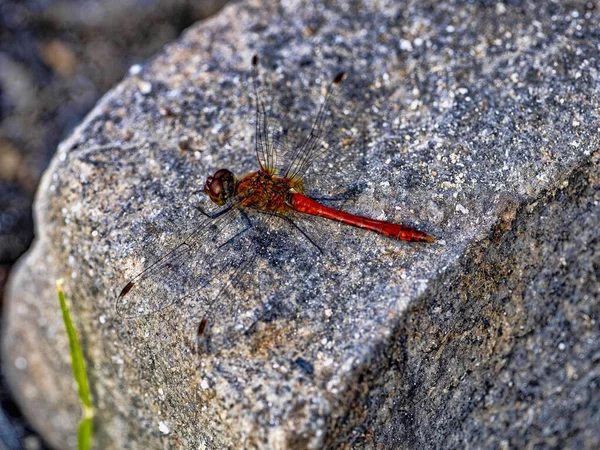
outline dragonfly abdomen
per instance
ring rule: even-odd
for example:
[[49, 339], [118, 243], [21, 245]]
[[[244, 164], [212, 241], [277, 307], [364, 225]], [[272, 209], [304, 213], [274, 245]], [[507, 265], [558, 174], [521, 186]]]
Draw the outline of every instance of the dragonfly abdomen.
[[384, 236], [399, 240], [423, 242], [435, 242], [433, 236], [411, 227], [380, 220], [372, 219], [344, 212], [324, 205], [301, 194], [294, 194], [291, 199], [291, 205], [294, 210], [303, 213], [318, 216], [375, 232]]

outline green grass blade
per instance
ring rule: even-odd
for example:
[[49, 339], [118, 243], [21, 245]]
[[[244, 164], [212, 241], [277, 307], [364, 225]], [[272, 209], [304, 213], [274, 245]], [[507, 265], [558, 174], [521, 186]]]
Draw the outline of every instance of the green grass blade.
[[80, 422], [78, 430], [78, 450], [87, 450], [91, 448], [91, 442], [93, 427], [92, 417], [84, 417]]
[[79, 396], [83, 410], [83, 417], [79, 425], [78, 434], [78, 446], [79, 450], [87, 450], [91, 447], [93, 409], [91, 399], [85, 368], [85, 364], [83, 356], [76, 332], [71, 319], [62, 287], [62, 280], [58, 280], [56, 284], [60, 306], [69, 341], [72, 364], [74, 377], [77, 383]]

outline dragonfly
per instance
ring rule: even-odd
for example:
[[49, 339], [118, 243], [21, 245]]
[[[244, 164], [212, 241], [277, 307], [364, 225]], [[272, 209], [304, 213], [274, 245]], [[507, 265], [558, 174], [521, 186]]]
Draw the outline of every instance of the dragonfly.
[[[432, 235], [410, 226], [354, 214], [329, 206], [306, 194], [303, 177], [316, 158], [316, 154], [322, 147], [327, 113], [333, 96], [345, 77], [345, 72], [338, 73], [329, 84], [307, 137], [296, 146], [288, 150], [291, 154], [282, 172], [277, 170], [277, 147], [269, 126], [269, 118], [263, 97], [257, 83], [259, 58], [256, 54], [252, 59], [252, 81], [255, 100], [255, 127], [254, 148], [258, 169], [239, 178], [228, 168], [220, 169], [206, 179], [203, 190], [206, 195], [219, 209], [212, 213], [202, 212], [204, 219], [168, 253], [131, 278], [118, 294], [117, 308], [125, 316], [135, 317], [163, 309], [203, 289], [220, 275], [226, 268], [233, 269], [234, 275], [223, 281], [225, 287], [218, 291], [208, 308], [222, 296], [225, 288], [239, 282], [249, 267], [248, 259], [227, 253], [224, 248], [252, 228], [253, 224], [246, 213], [253, 211], [282, 219], [299, 232], [322, 254], [322, 249], [293, 219], [299, 215], [303, 217], [315, 216], [370, 231], [394, 240], [432, 243], [436, 241]], [[203, 335], [209, 326], [208, 311], [198, 325], [197, 335]], [[191, 277], [181, 268], [186, 265], [195, 265], [196, 276]], [[246, 223], [240, 231], [232, 231], [231, 223], [237, 220]]]

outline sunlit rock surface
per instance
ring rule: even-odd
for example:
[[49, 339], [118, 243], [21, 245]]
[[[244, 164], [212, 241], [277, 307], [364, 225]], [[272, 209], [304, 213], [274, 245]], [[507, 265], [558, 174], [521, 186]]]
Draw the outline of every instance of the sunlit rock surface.
[[[582, 3], [565, 10], [553, 5], [381, 3], [247, 3], [228, 6], [215, 18], [197, 25], [148, 64], [113, 89], [61, 147], [40, 188], [36, 209], [39, 240], [11, 281], [4, 348], [7, 373], [27, 414], [53, 442], [72, 445], [78, 411], [67, 349], [53, 282], [63, 277], [84, 348], [97, 412], [97, 448], [377, 448], [577, 446], [592, 448], [598, 444], [598, 301], [598, 64], [597, 12]], [[312, 196], [345, 198], [333, 203], [349, 211], [418, 227], [438, 238], [434, 245], [399, 242], [321, 219], [293, 219], [315, 243], [284, 219], [248, 212], [253, 228], [230, 241], [244, 226], [240, 217], [213, 221], [217, 228], [206, 228], [204, 212], [216, 211], [201, 191], [206, 176], [224, 166], [240, 174], [256, 169], [250, 60], [255, 53], [261, 56], [259, 84], [275, 124], [289, 130], [288, 148], [309, 128], [330, 79], [341, 70], [348, 71], [327, 118], [326, 151], [320, 149], [304, 185]], [[132, 277], [177, 245], [185, 238], [194, 252], [144, 284], [144, 293], [118, 309], [115, 297]], [[206, 231], [193, 241], [188, 237], [198, 227]]]

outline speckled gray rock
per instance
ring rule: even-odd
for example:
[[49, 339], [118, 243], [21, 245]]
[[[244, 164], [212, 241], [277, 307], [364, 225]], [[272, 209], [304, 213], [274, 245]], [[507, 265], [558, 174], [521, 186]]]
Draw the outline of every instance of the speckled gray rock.
[[[598, 442], [598, 274], [598, 171], [599, 59], [595, 24], [599, 14], [582, 3], [565, 10], [553, 4], [490, 5], [352, 3], [319, 4], [236, 4], [225, 9], [214, 19], [194, 27], [144, 68], [111, 91], [62, 147], [43, 181], [37, 200], [38, 241], [11, 282], [4, 351], [9, 377], [27, 414], [58, 445], [71, 444], [78, 410], [52, 280], [63, 277], [85, 350], [97, 412], [97, 448], [382, 448], [567, 446], [592, 449]], [[323, 254], [285, 221], [252, 213], [253, 229], [220, 248], [222, 236], [209, 233], [195, 248], [198, 257], [173, 266], [180, 278], [148, 286], [156, 292], [136, 307], [156, 313], [129, 318], [115, 309], [115, 296], [131, 277], [174, 246], [205, 219], [195, 206], [212, 208], [200, 191], [205, 177], [224, 165], [239, 173], [256, 169], [252, 137], [249, 62], [254, 53], [261, 55], [265, 92], [281, 125], [309, 123], [327, 80], [340, 69], [349, 73], [334, 102], [329, 152], [317, 161], [327, 174], [307, 178], [307, 190], [329, 195], [351, 190], [345, 209], [418, 226], [438, 237], [436, 245], [402, 243], [318, 219], [301, 221]], [[205, 285], [205, 270], [214, 266], [221, 276]], [[198, 344], [195, 334], [203, 317], [210, 323]]]

